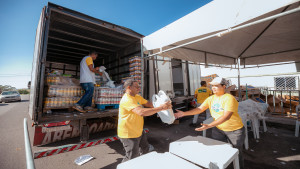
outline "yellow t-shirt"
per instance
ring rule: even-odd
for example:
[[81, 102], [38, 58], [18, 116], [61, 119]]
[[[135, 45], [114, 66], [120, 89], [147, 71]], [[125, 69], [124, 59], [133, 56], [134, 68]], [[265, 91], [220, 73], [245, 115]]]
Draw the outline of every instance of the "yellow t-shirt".
[[216, 127], [221, 130], [226, 131], [232, 131], [237, 130], [243, 127], [242, 119], [241, 118], [238, 113], [238, 103], [236, 99], [231, 95], [226, 93], [226, 94], [223, 95], [218, 97], [219, 96], [214, 95], [207, 98], [201, 106], [201, 107], [205, 108], [209, 108], [212, 116], [214, 120], [218, 119], [220, 117], [224, 114], [224, 111], [228, 111], [233, 112], [233, 113], [230, 119], [221, 124], [217, 126]]
[[126, 93], [125, 93], [122, 98], [120, 102], [119, 112], [118, 125], [118, 136], [121, 138], [136, 138], [141, 136], [142, 135], [144, 122], [143, 116], [141, 116], [131, 111], [133, 109], [149, 102], [139, 95], [135, 95], [134, 97]]
[[212, 92], [209, 88], [205, 87], [201, 87], [195, 90], [195, 95], [197, 95], [197, 103], [203, 103], [209, 96], [210, 94], [211, 96]]
[[87, 57], [86, 60], [86, 62], [88, 66], [93, 64], [93, 62], [92, 57]]

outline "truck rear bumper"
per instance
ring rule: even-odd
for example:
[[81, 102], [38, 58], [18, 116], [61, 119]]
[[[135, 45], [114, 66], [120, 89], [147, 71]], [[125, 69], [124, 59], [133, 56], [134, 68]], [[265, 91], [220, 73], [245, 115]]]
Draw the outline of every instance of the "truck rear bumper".
[[97, 118], [108, 117], [117, 116], [118, 114], [118, 109], [109, 109], [111, 110], [100, 111], [83, 113], [77, 112], [66, 112], [64, 113], [62, 112], [54, 114], [49, 114], [42, 116], [38, 122], [39, 125], [42, 124], [58, 122], [70, 120], [75, 120], [86, 119]]

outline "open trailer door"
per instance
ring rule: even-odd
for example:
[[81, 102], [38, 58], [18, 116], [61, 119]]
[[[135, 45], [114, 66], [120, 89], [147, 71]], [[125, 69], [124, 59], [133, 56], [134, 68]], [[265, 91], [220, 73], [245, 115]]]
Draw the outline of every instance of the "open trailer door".
[[157, 69], [157, 77], [158, 83], [157, 81], [158, 89], [161, 90], [165, 91], [168, 96], [172, 98], [173, 97], [174, 97], [173, 83], [172, 72], [172, 68], [171, 59], [169, 58], [164, 58], [164, 61], [162, 57], [158, 56], [157, 55], [157, 59], [154, 61]]
[[47, 21], [46, 14], [46, 7], [44, 7], [41, 13], [36, 33], [35, 43], [33, 60], [32, 65], [31, 79], [30, 94], [29, 113], [30, 116], [32, 120], [36, 121], [37, 119], [38, 100], [39, 96], [39, 92], [41, 77], [41, 71], [42, 69], [40, 68], [41, 64], [41, 60], [43, 55], [43, 46], [45, 37], [46, 21]]

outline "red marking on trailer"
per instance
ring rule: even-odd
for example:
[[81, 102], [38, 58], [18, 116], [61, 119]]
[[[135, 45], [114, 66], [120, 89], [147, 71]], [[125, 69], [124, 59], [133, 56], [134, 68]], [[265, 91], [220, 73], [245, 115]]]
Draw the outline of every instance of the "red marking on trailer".
[[69, 151], [72, 151], [78, 146], [76, 145], [72, 147]]
[[62, 149], [58, 154], [62, 153], [69, 148], [67, 147], [66, 147]]
[[87, 147], [89, 147], [95, 142], [90, 142], [92, 143], [89, 143]]
[[[74, 144], [62, 146], [51, 150], [51, 149], [44, 150], [37, 152], [34, 153], [34, 159], [38, 159], [39, 158], [53, 155], [58, 154], [75, 150], [81, 149], [87, 147], [89, 147], [95, 145], [106, 143], [118, 140], [120, 139], [116, 136], [112, 136], [114, 137], [108, 137], [97, 140], [91, 140], [90, 142], [86, 143], [78, 144], [74, 145]], [[150, 131], [148, 129], [144, 129], [144, 132], [147, 133]]]
[[54, 149], [56, 150], [52, 150], [47, 156], [50, 156], [54, 154], [52, 153], [54, 153], [59, 149]]
[[[41, 145], [45, 145], [54, 142], [64, 140], [69, 138], [78, 137], [80, 134], [76, 126], [77, 126], [76, 120], [71, 123], [71, 121], [66, 121], [62, 122], [45, 124], [41, 126], [36, 126], [34, 127], [34, 131], [33, 146]], [[105, 122], [87, 122], [87, 125], [95, 129], [89, 130], [89, 134], [102, 131], [107, 130], [113, 129], [117, 127], [117, 124], [113, 123]], [[55, 138], [55, 136], [59, 137], [60, 138]]]
[[43, 157], [43, 155], [47, 152], [43, 152], [39, 154], [36, 158], [36, 159], [39, 158]]
[[109, 142], [113, 141], [112, 140], [108, 138], [106, 139], [105, 139], [103, 143]]
[[87, 143], [83, 143], [78, 149], [79, 149], [83, 148], [86, 144]]
[[99, 144], [102, 140], [98, 140], [100, 141], [97, 141], [95, 145]]

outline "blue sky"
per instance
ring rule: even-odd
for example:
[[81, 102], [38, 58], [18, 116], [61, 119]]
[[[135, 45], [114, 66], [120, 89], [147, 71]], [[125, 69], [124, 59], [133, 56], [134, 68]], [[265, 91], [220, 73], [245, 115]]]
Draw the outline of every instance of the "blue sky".
[[[30, 80], [33, 53], [34, 47], [35, 33], [41, 10], [49, 2], [45, 0], [2, 0], [0, 3], [0, 64], [0, 85], [10, 85], [19, 88], [25, 88]], [[119, 25], [129, 28], [144, 35], [148, 35], [180, 18], [206, 4], [212, 0], [127, 0], [52, 0], [51, 2], [76, 11]]]

